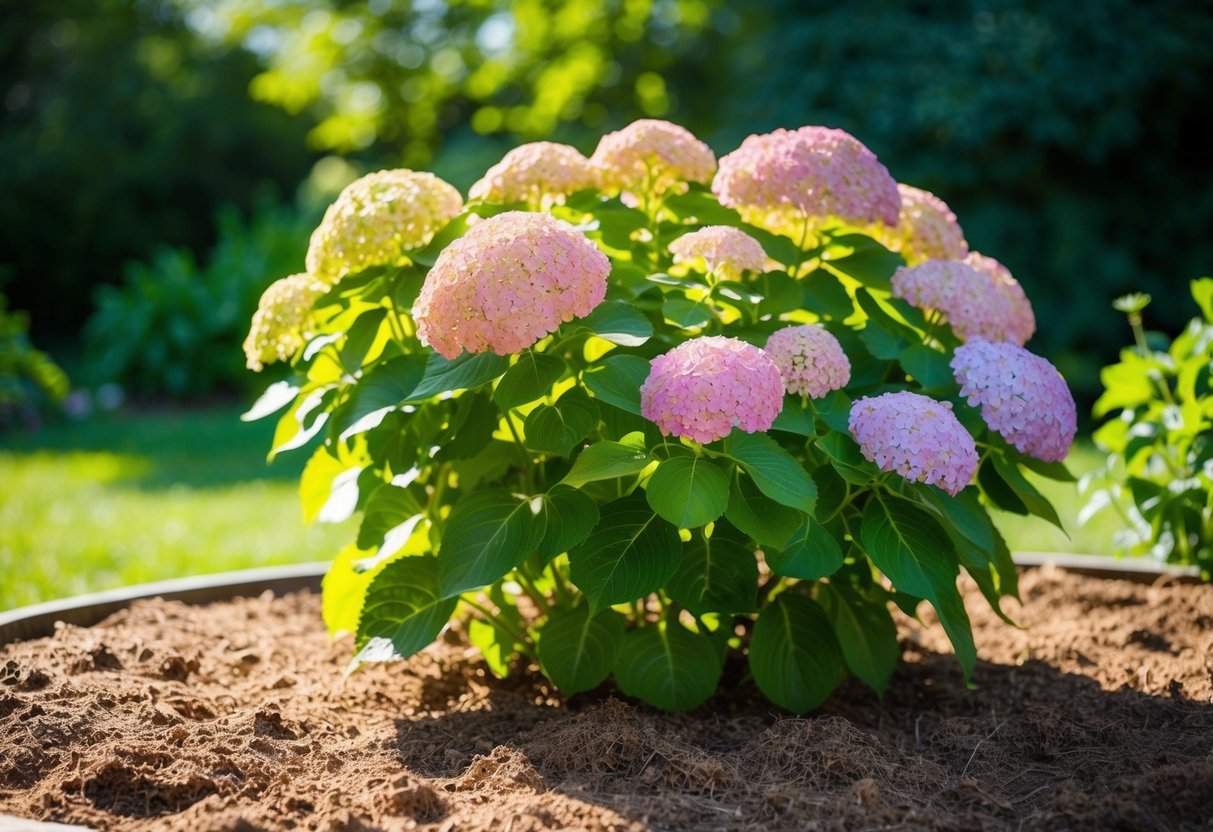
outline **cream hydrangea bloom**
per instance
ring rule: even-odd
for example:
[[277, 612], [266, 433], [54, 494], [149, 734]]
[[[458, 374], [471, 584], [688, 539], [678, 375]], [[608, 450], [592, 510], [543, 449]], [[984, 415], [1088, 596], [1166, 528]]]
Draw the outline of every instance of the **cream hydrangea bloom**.
[[942, 199], [927, 191], [900, 183], [897, 187], [902, 198], [898, 224], [893, 228], [877, 225], [872, 230], [873, 235], [892, 250], [900, 252], [908, 265], [915, 265], [930, 259], [962, 260], [969, 254], [969, 248], [956, 216]]
[[640, 119], [619, 130], [603, 136], [590, 160], [598, 176], [599, 187], [610, 194], [628, 191], [639, 194], [660, 195], [670, 191], [684, 190], [687, 182], [710, 183], [717, 166], [715, 155], [708, 146], [683, 127], [663, 120]]
[[305, 273], [281, 278], [270, 285], [261, 296], [258, 307], [252, 319], [250, 330], [243, 344], [247, 368], [259, 372], [266, 364], [290, 359], [304, 344], [306, 337], [305, 325], [313, 303], [327, 290], [326, 286]]
[[562, 201], [564, 196], [595, 185], [595, 176], [589, 160], [577, 150], [569, 145], [551, 142], [535, 142], [522, 145], [510, 151], [469, 189], [469, 198], [497, 203], [510, 203], [523, 202], [534, 208], [545, 208]]
[[406, 252], [425, 246], [439, 230], [463, 210], [462, 196], [454, 187], [432, 174], [404, 169], [393, 169], [369, 174], [348, 185], [329, 208], [311, 238], [306, 258], [307, 272], [331, 286], [347, 274], [378, 265], [401, 263], [406, 259]]
[[674, 263], [693, 263], [701, 259], [708, 273], [725, 280], [738, 280], [744, 271], [762, 272], [766, 270], [767, 255], [759, 242], [741, 230], [728, 226], [706, 226], [698, 230], [684, 235], [671, 242], [668, 249], [674, 256]]

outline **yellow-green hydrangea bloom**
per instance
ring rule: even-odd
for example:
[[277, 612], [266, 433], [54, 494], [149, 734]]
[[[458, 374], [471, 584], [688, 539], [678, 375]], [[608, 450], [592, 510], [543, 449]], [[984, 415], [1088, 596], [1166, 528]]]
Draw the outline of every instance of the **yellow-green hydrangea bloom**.
[[248, 369], [259, 372], [266, 364], [289, 359], [304, 345], [306, 337], [305, 326], [313, 304], [328, 288], [308, 274], [296, 274], [278, 280], [269, 286], [262, 295], [243, 346]]

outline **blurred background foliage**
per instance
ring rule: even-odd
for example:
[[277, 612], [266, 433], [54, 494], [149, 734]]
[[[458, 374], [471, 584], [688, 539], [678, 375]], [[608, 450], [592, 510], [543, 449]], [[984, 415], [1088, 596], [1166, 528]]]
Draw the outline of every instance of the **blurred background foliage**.
[[[1154, 293], [1156, 326], [1178, 330], [1184, 318], [1181, 288], [1213, 265], [1213, 184], [1209, 176], [1206, 90], [1213, 86], [1213, 18], [1204, 2], [1111, 0], [829, 3], [813, 0], [243, 0], [0, 0], [0, 155], [0, 277], [15, 306], [33, 312], [34, 334], [69, 354], [87, 317], [91, 378], [116, 380], [153, 395], [238, 387], [240, 331], [261, 287], [300, 266], [312, 209], [292, 197], [298, 188], [327, 194], [309, 174], [320, 160], [332, 185], [332, 155], [349, 161], [336, 185], [361, 170], [400, 165], [431, 168], [464, 189], [513, 143], [542, 137], [568, 141], [589, 152], [601, 133], [646, 115], [682, 122], [724, 154], [749, 133], [816, 122], [848, 129], [872, 148], [900, 180], [935, 191], [955, 209], [974, 247], [1008, 264], [1035, 302], [1041, 327], [1029, 346], [1057, 361], [1087, 403], [1097, 394], [1097, 367], [1112, 361], [1125, 333], [1109, 299], [1134, 289]], [[294, 248], [264, 229], [269, 224], [298, 239]], [[281, 195], [276, 209], [267, 208], [266, 187]], [[180, 375], [209, 380], [195, 388]]]

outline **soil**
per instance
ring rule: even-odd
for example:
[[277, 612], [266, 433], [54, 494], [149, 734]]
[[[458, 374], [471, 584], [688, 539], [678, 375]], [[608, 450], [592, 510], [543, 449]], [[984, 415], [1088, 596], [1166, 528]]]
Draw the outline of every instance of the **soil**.
[[89, 629], [61, 625], [54, 637], [0, 648], [0, 813], [115, 830], [527, 830], [1213, 829], [1213, 586], [1161, 581], [1153, 585], [1089, 578], [1046, 567], [1024, 573], [1018, 631], [998, 621], [974, 590], [967, 597], [982, 660], [967, 691], [937, 623], [901, 620], [905, 655], [883, 702], [857, 682], [847, 682], [820, 711], [801, 719], [765, 703], [732, 667], [725, 688], [695, 713], [670, 715], [624, 700], [608, 689], [562, 701], [533, 670], [493, 680], [455, 630], [408, 662], [342, 675], [351, 645], [325, 636], [316, 595], [264, 596], [194, 608], [161, 601], [141, 602]]

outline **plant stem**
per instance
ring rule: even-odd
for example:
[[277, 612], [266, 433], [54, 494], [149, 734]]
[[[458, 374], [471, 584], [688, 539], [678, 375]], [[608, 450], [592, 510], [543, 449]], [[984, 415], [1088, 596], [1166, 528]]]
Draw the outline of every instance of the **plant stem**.
[[544, 615], [550, 614], [551, 607], [545, 594], [539, 591], [530, 578], [523, 573], [520, 568], [514, 572], [516, 578], [526, 593], [536, 605]]
[[537, 659], [529, 639], [523, 632], [499, 615], [495, 614], [479, 603], [465, 595], [459, 600], [481, 615], [489, 624], [513, 638], [527, 656], [532, 659]]

